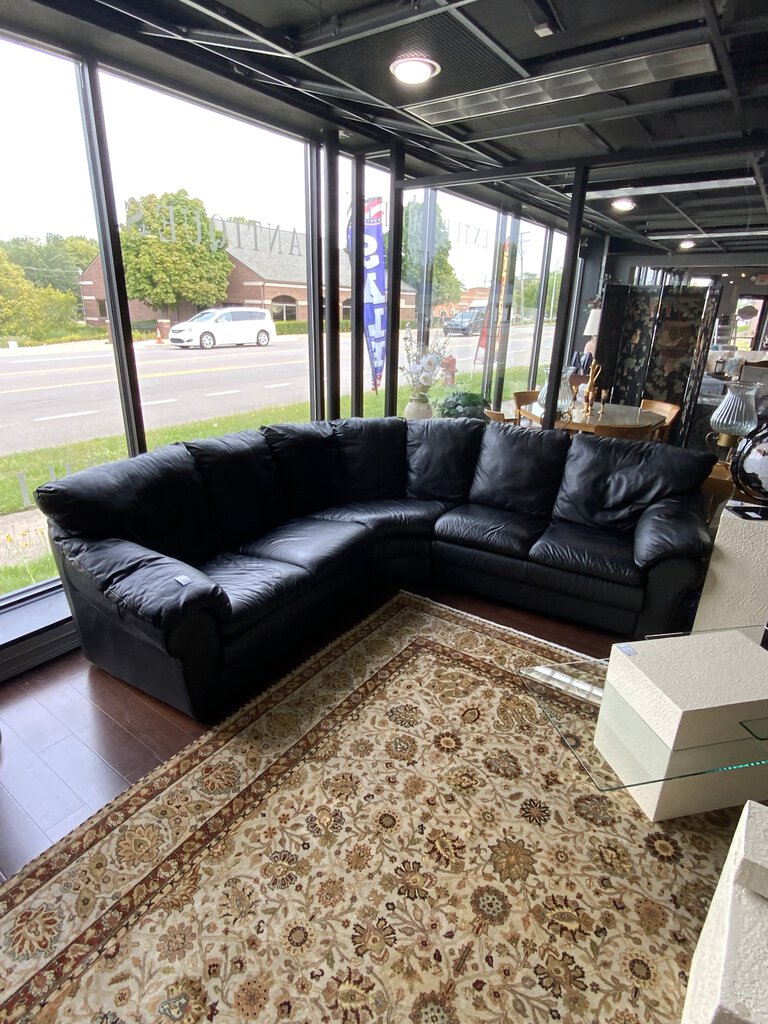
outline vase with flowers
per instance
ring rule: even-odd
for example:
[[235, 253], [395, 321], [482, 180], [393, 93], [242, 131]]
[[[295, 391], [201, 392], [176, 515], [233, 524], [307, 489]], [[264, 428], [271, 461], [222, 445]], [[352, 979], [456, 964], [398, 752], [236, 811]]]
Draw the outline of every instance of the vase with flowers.
[[437, 346], [419, 354], [415, 341], [406, 337], [403, 347], [407, 363], [399, 368], [408, 382], [410, 389], [410, 398], [404, 409], [403, 414], [406, 419], [422, 419], [431, 418], [433, 411], [429, 398], [429, 393], [438, 376], [445, 353]]

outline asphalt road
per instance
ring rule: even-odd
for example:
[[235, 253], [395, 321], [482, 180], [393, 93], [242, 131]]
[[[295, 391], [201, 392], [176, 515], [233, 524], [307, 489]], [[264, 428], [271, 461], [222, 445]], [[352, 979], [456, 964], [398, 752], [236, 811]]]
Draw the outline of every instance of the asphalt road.
[[[177, 350], [168, 344], [138, 342], [135, 349], [146, 428], [186, 423], [201, 419], [308, 400], [307, 347], [306, 336], [282, 336], [268, 347]], [[112, 348], [106, 343], [94, 341], [1, 351], [0, 366], [0, 455], [120, 433], [123, 429]], [[456, 356], [459, 370], [472, 370], [478, 336], [465, 337], [451, 337], [450, 351]], [[527, 361], [532, 329], [529, 325], [511, 329], [509, 363]], [[349, 391], [349, 336], [342, 336], [342, 394]], [[547, 328], [543, 348], [551, 347], [552, 328]]]

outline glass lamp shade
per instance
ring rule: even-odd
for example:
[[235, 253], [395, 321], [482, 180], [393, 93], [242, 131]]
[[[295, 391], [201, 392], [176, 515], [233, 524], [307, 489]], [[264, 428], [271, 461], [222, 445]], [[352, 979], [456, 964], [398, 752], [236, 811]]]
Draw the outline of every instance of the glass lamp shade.
[[737, 443], [739, 438], [746, 436], [756, 429], [758, 422], [756, 406], [756, 395], [759, 385], [734, 382], [726, 384], [727, 393], [710, 418], [711, 430], [718, 435], [718, 444], [724, 447], [732, 447]]
[[599, 331], [602, 310], [598, 308], [592, 308], [588, 315], [583, 334], [588, 337], [593, 337], [597, 335]]
[[573, 394], [570, 386], [568, 373], [564, 373], [561, 379], [556, 402], [557, 413], [562, 414], [570, 408], [573, 402]]
[[[556, 398], [556, 410], [560, 415], [570, 408], [573, 401], [573, 396], [569, 382], [569, 375], [570, 371], [565, 371], [560, 381], [558, 392]], [[548, 385], [549, 370], [547, 368], [545, 380], [538, 395], [538, 404], [545, 408], [546, 404]]]

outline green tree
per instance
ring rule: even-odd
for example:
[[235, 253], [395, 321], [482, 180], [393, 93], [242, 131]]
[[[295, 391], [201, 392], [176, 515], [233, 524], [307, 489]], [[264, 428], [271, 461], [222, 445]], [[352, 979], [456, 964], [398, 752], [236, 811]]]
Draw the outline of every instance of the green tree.
[[173, 193], [164, 193], [159, 198], [153, 194], [128, 201], [125, 227], [120, 231], [128, 297], [142, 300], [155, 310], [165, 310], [185, 300], [199, 306], [209, 306], [221, 301], [226, 297], [232, 263], [224, 250], [225, 241], [223, 231], [211, 229], [204, 205], [200, 200], [192, 198], [183, 189]]
[[99, 254], [99, 247], [97, 242], [84, 236], [69, 236], [64, 239], [64, 246], [76, 267], [80, 276]]
[[76, 298], [79, 294], [79, 278], [84, 267], [79, 265], [68, 245], [68, 240], [58, 235], [48, 234], [44, 242], [30, 237], [17, 237], [0, 244], [12, 262], [22, 269], [26, 278], [34, 284], [42, 287], [49, 286], [60, 292], [69, 292]]
[[21, 338], [29, 340], [38, 339], [63, 326], [72, 320], [75, 310], [75, 303], [71, 293], [58, 291], [48, 285], [40, 288], [29, 281], [20, 267], [10, 260], [6, 252], [0, 247], [0, 336]]
[[[432, 291], [433, 305], [453, 303], [460, 300], [463, 289], [462, 284], [450, 263], [449, 256], [451, 245], [443, 218], [438, 208], [436, 214]], [[423, 225], [423, 203], [413, 199], [405, 206], [403, 212], [403, 246], [402, 279], [417, 290], [417, 296], [421, 285], [421, 272]]]

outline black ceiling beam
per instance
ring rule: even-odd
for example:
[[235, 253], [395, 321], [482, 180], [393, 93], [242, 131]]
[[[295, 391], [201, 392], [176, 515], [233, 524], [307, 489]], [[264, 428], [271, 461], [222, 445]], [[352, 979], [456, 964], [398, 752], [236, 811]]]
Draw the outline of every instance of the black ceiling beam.
[[[470, 16], [465, 11], [451, 8], [451, 15], [462, 27], [476, 38], [499, 59], [505, 63], [518, 78], [527, 78], [532, 74], [524, 65], [519, 62]], [[444, 6], [448, 7], [448, 0], [440, 0]]]
[[[397, 188], [445, 187], [466, 184], [490, 183], [577, 169], [581, 167], [616, 167], [630, 165], [642, 165], [683, 158], [702, 156], [701, 141], [669, 143], [653, 148], [619, 150], [609, 154], [564, 158], [556, 160], [522, 160], [504, 168], [453, 174], [446, 176], [434, 176], [396, 183]], [[707, 156], [711, 155], [762, 152], [768, 149], [768, 134], [755, 132], [748, 138], [709, 140]]]
[[589, 112], [542, 119], [536, 122], [512, 125], [505, 129], [497, 129], [487, 132], [471, 132], [464, 139], [470, 144], [535, 133], [585, 125], [589, 126], [595, 122], [626, 119], [662, 113], [673, 113], [679, 110], [711, 105], [728, 99], [730, 94], [727, 90], [723, 89], [701, 94], [694, 94], [649, 101], [618, 107], [614, 105]]
[[[262, 39], [246, 37], [241, 33], [210, 30], [199, 28], [190, 28], [179, 26], [172, 35], [182, 34], [184, 38], [192, 42], [207, 44], [223, 49], [235, 49], [269, 56], [288, 57], [284, 48]], [[143, 36], [164, 35], [160, 30], [150, 29], [142, 32]]]
[[[731, 94], [731, 104], [740, 129], [743, 135], [747, 129], [747, 124], [740, 98], [738, 83], [736, 79], [729, 51], [721, 32], [720, 25], [712, 0], [702, 0], [706, 20], [712, 36], [711, 44], [721, 68], [724, 80]], [[768, 210], [768, 194], [761, 169], [753, 154], [750, 161], [757, 185], [767, 212]]]
[[297, 34], [293, 41], [295, 51], [304, 57], [353, 41], [406, 25], [472, 3], [477, 0], [422, 0], [404, 5], [385, 1], [345, 13], [332, 15], [324, 19], [312, 28]]

